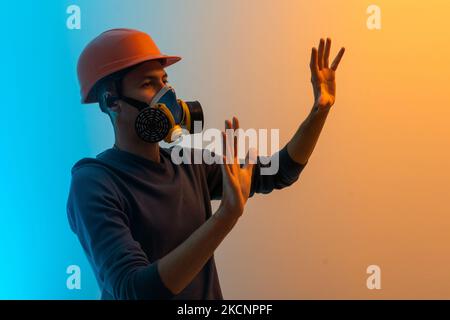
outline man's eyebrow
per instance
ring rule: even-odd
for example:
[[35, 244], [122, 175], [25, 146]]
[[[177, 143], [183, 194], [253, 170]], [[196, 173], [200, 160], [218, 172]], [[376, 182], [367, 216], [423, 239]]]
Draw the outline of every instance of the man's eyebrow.
[[[144, 75], [142, 78], [142, 80], [149, 79], [157, 79], [160, 77], [156, 75]], [[167, 78], [168, 76], [167, 72], [166, 74], [165, 72], [162, 77], [163, 78]]]

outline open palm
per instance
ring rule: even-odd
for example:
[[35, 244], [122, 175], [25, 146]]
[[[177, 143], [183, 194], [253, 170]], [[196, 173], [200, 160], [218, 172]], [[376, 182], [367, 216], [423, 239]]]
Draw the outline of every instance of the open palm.
[[315, 106], [322, 108], [329, 108], [335, 103], [336, 91], [335, 72], [345, 51], [345, 48], [341, 48], [339, 52], [330, 67], [329, 64], [329, 59], [331, 44], [331, 39], [327, 38], [326, 43], [325, 43], [324, 39], [320, 39], [319, 48], [313, 47], [311, 53], [311, 60], [310, 64], [311, 72], [311, 80], [314, 92]]
[[253, 169], [257, 159], [250, 149], [247, 155], [245, 163], [241, 168], [238, 158], [238, 143], [236, 131], [239, 129], [239, 120], [235, 117], [233, 117], [233, 122], [226, 120], [225, 123], [225, 132], [222, 132], [223, 148], [223, 163], [221, 166], [222, 170], [223, 190], [222, 200], [220, 205], [228, 214], [237, 218], [242, 215], [245, 205], [249, 197], [252, 180]]

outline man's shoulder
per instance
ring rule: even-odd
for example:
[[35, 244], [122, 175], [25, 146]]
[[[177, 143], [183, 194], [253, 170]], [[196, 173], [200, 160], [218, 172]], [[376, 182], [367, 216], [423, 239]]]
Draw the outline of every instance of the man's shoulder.
[[112, 177], [111, 170], [107, 163], [98, 158], [85, 157], [77, 161], [73, 166], [71, 170], [72, 181], [83, 181], [84, 184], [89, 181], [96, 182], [104, 183], [110, 181]]

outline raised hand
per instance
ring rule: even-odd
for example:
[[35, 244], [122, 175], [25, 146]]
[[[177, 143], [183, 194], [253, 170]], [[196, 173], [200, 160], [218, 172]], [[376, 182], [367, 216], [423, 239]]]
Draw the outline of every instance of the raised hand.
[[336, 95], [336, 90], [335, 73], [345, 51], [343, 46], [329, 67], [329, 59], [331, 44], [331, 39], [327, 37], [326, 44], [324, 39], [320, 39], [319, 48], [312, 47], [310, 64], [311, 72], [311, 80], [313, 88], [315, 102], [314, 104], [316, 108], [328, 109], [334, 104]]
[[227, 119], [225, 122], [225, 132], [222, 132], [223, 148], [222, 166], [223, 194], [220, 206], [224, 214], [236, 219], [240, 217], [243, 213], [245, 204], [249, 196], [250, 192], [255, 156], [254, 154], [247, 153], [246, 162], [241, 169], [238, 157], [238, 150], [237, 137], [235, 134], [235, 130], [239, 129], [239, 122], [237, 118], [233, 116], [233, 123]]

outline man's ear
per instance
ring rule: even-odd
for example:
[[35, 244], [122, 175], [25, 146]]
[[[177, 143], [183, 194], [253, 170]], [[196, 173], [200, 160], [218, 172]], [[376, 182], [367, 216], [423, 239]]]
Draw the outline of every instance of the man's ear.
[[119, 100], [115, 100], [115, 101], [110, 103], [108, 106], [108, 112], [114, 127], [115, 127], [116, 121], [116, 119], [118, 115], [121, 111], [121, 107], [120, 102]]
[[108, 108], [110, 112], [119, 113], [121, 112], [121, 104], [120, 100], [116, 99], [118, 100], [110, 101], [108, 104]]

